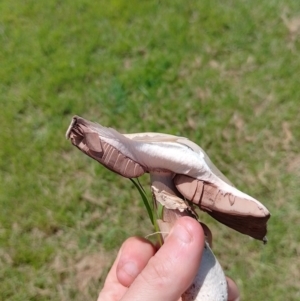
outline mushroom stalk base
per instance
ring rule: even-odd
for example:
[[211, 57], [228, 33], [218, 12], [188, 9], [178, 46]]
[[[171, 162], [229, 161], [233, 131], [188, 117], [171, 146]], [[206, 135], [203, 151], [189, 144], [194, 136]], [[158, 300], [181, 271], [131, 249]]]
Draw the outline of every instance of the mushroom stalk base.
[[[186, 292], [182, 296], [181, 301], [227, 301], [227, 282], [223, 271], [220, 265], [209, 246], [207, 242], [206, 242], [204, 247], [202, 259], [196, 276], [192, 284]], [[164, 239], [171, 229], [177, 219], [183, 216], [194, 216], [185, 207], [173, 183], [173, 174], [169, 172], [156, 172], [151, 174], [150, 172], [151, 186], [154, 202], [162, 203], [164, 207], [162, 219], [157, 221], [160, 230]], [[175, 204], [178, 198], [178, 206]], [[161, 200], [165, 201], [163, 204]]]

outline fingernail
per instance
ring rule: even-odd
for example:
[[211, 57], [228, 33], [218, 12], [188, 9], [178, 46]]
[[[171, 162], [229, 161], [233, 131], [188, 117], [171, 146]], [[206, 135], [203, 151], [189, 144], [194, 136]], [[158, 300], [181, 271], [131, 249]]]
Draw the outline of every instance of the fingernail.
[[125, 263], [124, 264], [121, 268], [123, 271], [124, 272], [128, 275], [134, 278], [138, 275], [138, 269], [137, 265], [133, 262], [131, 261], [129, 261]]
[[185, 227], [184, 227], [179, 224], [175, 225], [171, 231], [171, 235], [173, 235], [179, 240], [185, 243], [190, 243], [192, 240], [192, 235], [187, 231]]

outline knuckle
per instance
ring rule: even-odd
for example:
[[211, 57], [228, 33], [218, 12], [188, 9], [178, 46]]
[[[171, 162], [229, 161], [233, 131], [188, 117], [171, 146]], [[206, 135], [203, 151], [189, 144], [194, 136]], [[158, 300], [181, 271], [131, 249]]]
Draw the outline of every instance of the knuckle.
[[173, 273], [172, 272], [172, 263], [168, 260], [167, 260], [163, 262], [158, 262], [154, 260], [150, 260], [148, 264], [149, 269], [141, 274], [142, 277], [145, 282], [150, 286], [154, 286], [158, 288], [164, 288], [169, 287], [170, 284], [171, 286]]

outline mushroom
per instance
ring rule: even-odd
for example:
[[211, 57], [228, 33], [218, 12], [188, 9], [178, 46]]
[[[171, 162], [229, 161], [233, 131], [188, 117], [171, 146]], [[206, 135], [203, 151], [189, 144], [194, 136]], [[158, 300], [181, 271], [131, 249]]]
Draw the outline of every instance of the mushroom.
[[[169, 232], [176, 219], [184, 215], [189, 215], [198, 218], [193, 209], [194, 204], [220, 222], [235, 230], [259, 240], [266, 242], [267, 222], [270, 216], [268, 209], [257, 200], [235, 188], [227, 178], [215, 167], [206, 154], [199, 146], [186, 138], [166, 134], [154, 133], [121, 134], [112, 128], [108, 128], [84, 119], [78, 116], [74, 116], [66, 134], [67, 138], [71, 140], [72, 144], [110, 170], [128, 178], [136, 178], [146, 173], [150, 173], [151, 187], [154, 202], [162, 204], [164, 208], [162, 218], [157, 221], [161, 232]], [[198, 273], [193, 284], [182, 297], [183, 301], [199, 300], [212, 301], [227, 300], [227, 291], [226, 280], [222, 269], [207, 243], [204, 248], [204, 253]]]

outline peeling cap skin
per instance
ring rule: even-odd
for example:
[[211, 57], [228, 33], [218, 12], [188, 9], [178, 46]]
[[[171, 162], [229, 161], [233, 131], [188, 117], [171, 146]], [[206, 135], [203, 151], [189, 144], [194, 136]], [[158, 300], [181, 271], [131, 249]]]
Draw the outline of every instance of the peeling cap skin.
[[78, 117], [74, 117], [72, 122], [68, 130], [66, 135], [71, 141], [73, 145], [74, 145], [89, 156], [96, 160], [110, 170], [115, 172], [125, 177], [132, 178], [138, 177], [144, 174], [145, 172], [144, 168], [138, 163], [123, 154], [119, 150], [103, 140], [100, 137], [96, 132], [91, 130], [88, 125], [90, 125], [82, 118]]
[[264, 240], [267, 230], [267, 224], [270, 214], [266, 207], [257, 200], [235, 188], [227, 178], [215, 167], [201, 147], [186, 138], [166, 134], [154, 133], [121, 134], [112, 128], [107, 128], [84, 119], [78, 116], [74, 116], [66, 134], [67, 138], [71, 140], [72, 144], [110, 170], [128, 178], [138, 177], [147, 172], [150, 173], [168, 171], [174, 173], [174, 183], [177, 189], [182, 196], [196, 204], [203, 210], [222, 223], [240, 232], [251, 236], [257, 239]]
[[176, 175], [173, 180], [176, 187], [183, 196], [197, 205], [204, 211], [222, 223], [244, 234], [246, 234], [260, 240], [264, 240], [267, 230], [266, 225], [270, 215], [266, 208], [257, 201], [257, 202], [228, 193], [224, 194], [218, 187], [202, 181], [183, 175]]

